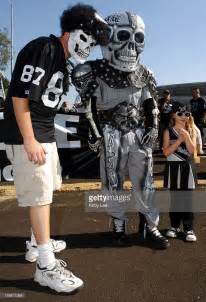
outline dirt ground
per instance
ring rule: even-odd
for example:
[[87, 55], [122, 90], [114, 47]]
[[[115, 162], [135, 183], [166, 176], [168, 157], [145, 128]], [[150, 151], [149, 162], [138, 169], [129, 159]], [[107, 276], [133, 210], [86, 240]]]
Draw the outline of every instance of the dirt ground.
[[[0, 301], [46, 301], [99, 302], [116, 302], [190, 302], [201, 301], [206, 302], [206, 223], [205, 214], [196, 214], [196, 231], [198, 238], [198, 243], [186, 243], [182, 240], [171, 240], [170, 248], [162, 251], [153, 249], [148, 243], [141, 242], [138, 238], [137, 231], [138, 217], [134, 214], [129, 215], [128, 229], [130, 246], [121, 248], [112, 246], [109, 230], [109, 219], [105, 213], [86, 213], [84, 205], [84, 190], [98, 190], [101, 184], [97, 181], [79, 181], [75, 180], [63, 185], [62, 191], [55, 193], [55, 201], [52, 207], [52, 237], [66, 239], [68, 248], [56, 256], [67, 261], [71, 269], [85, 281], [84, 288], [72, 295], [58, 294], [33, 282], [32, 277], [35, 268], [35, 264], [26, 263], [24, 259], [25, 241], [29, 236], [29, 226], [27, 210], [18, 208], [15, 198], [14, 186], [10, 185], [0, 185], [0, 193], [1, 197], [0, 210]], [[160, 229], [164, 231], [169, 225], [167, 214], [162, 214], [161, 218]], [[130, 183], [126, 183], [126, 187], [130, 188]], [[161, 182], [157, 183], [161, 186]]]

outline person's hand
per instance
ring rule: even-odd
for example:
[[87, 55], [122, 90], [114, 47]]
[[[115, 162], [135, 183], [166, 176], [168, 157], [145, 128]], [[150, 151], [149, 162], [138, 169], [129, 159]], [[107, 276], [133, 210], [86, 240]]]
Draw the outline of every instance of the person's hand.
[[43, 147], [37, 140], [33, 138], [28, 138], [30, 139], [24, 139], [24, 147], [28, 157], [29, 161], [33, 162], [34, 164], [43, 165], [46, 161], [46, 156], [47, 152]]
[[181, 135], [180, 134], [177, 140], [178, 143], [179, 141], [179, 144], [183, 143], [185, 140], [183, 136]]
[[184, 130], [186, 129], [181, 129], [179, 133], [180, 133], [180, 139], [181, 137], [183, 141], [186, 141], [190, 136], [188, 132], [189, 131]]
[[155, 128], [148, 128], [145, 133], [142, 139], [141, 143], [143, 147], [147, 147], [152, 148], [155, 146], [155, 143], [158, 137], [158, 130]]
[[93, 139], [92, 141], [91, 138], [88, 142], [88, 143], [90, 150], [91, 150], [96, 153], [98, 153], [100, 150], [100, 148], [102, 144], [102, 138], [99, 138], [95, 140]]

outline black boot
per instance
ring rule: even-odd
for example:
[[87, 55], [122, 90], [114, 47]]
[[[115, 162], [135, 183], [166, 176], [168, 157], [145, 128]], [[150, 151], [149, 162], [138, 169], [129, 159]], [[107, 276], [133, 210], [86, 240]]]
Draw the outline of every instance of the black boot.
[[128, 244], [128, 239], [126, 235], [126, 224], [125, 220], [120, 219], [113, 217], [112, 216], [113, 233], [113, 244], [119, 246], [124, 246]]
[[160, 249], [165, 249], [169, 247], [170, 246], [169, 242], [159, 231], [156, 227], [155, 227], [151, 229], [147, 226], [146, 231], [146, 239], [150, 241], [154, 246], [155, 248]]
[[139, 212], [139, 232], [138, 230], [139, 239], [143, 240], [147, 240], [149, 242], [157, 249], [165, 249], [170, 246], [169, 242], [159, 231], [156, 227], [152, 228], [152, 229], [148, 227], [147, 221], [144, 214], [143, 214]]
[[147, 222], [145, 216], [141, 213], [139, 211], [139, 222], [138, 235], [139, 239], [144, 240], [146, 239], [146, 234]]

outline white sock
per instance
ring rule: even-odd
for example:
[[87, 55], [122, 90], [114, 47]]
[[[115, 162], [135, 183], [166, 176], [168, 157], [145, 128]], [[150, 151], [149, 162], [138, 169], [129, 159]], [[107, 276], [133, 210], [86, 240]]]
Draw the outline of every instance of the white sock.
[[53, 250], [52, 252], [52, 247], [50, 242], [47, 242], [49, 243], [38, 245], [37, 246], [39, 255], [38, 258], [38, 262], [41, 268], [49, 266], [55, 263], [55, 256]]
[[31, 245], [33, 246], [37, 246], [37, 244], [32, 228], [31, 230]]

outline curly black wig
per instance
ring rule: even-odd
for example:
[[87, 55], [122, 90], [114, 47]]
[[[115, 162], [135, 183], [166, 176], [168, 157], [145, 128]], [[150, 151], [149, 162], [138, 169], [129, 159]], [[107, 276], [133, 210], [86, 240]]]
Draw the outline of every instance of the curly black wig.
[[74, 6], [68, 8], [68, 9], [64, 10], [60, 20], [62, 35], [66, 32], [71, 32], [78, 29], [82, 29], [85, 33], [90, 34], [92, 35], [97, 42], [97, 44], [104, 45], [108, 44], [109, 34], [109, 29], [108, 25], [99, 19], [95, 15], [97, 12], [92, 6], [79, 3]]

